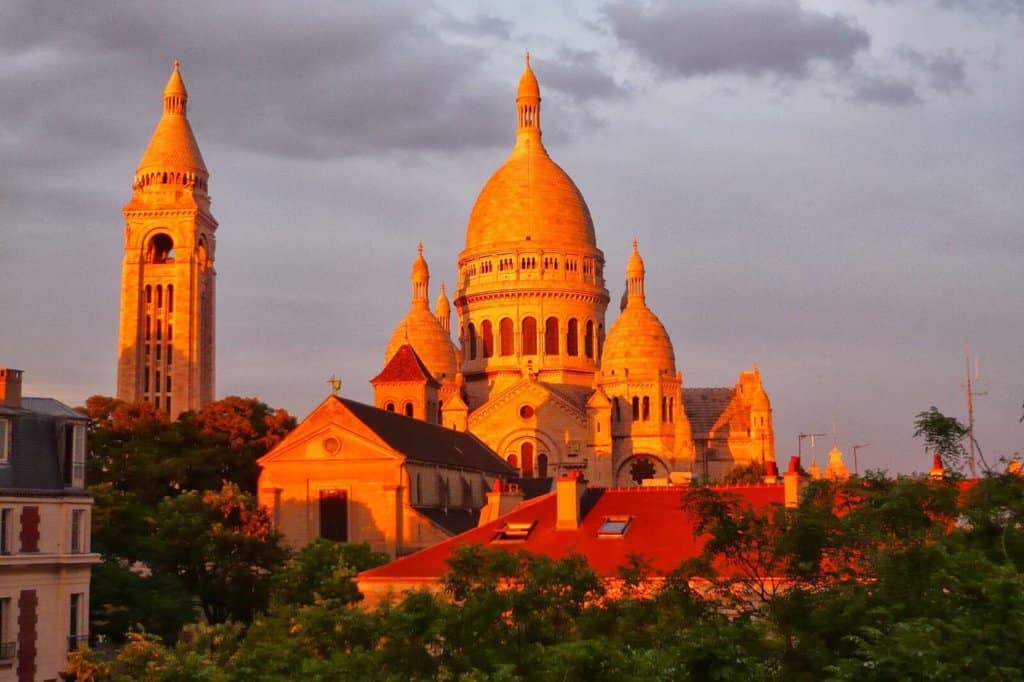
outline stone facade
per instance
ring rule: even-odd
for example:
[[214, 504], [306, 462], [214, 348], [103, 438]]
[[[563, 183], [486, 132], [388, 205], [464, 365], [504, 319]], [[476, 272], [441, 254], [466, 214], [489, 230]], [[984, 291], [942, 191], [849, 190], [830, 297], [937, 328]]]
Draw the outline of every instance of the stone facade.
[[174, 418], [183, 411], [197, 409], [214, 398], [215, 271], [214, 264], [216, 222], [211, 213], [207, 185], [209, 176], [187, 118], [187, 94], [176, 63], [164, 92], [163, 114], [142, 157], [133, 182], [133, 195], [123, 210], [126, 223], [121, 295], [117, 396], [125, 401], [148, 401]]
[[605, 316], [610, 297], [604, 281], [604, 253], [598, 248], [591, 213], [574, 181], [551, 159], [542, 142], [540, 89], [528, 59], [516, 96], [517, 136], [510, 157], [485, 184], [471, 212], [464, 249], [458, 257], [458, 287], [454, 300], [458, 318], [458, 345], [452, 342], [449, 299], [443, 293], [434, 315], [429, 312], [429, 272], [421, 245], [412, 272], [413, 300], [411, 311], [397, 326], [385, 351], [385, 371], [374, 380], [376, 406], [400, 412], [395, 385], [381, 380], [402, 348], [409, 346], [431, 375], [407, 385], [414, 416], [455, 429], [471, 431], [527, 478], [552, 476], [568, 470], [582, 470], [595, 485], [633, 485], [644, 479], [718, 479], [736, 464], [775, 462], [770, 404], [757, 368], [742, 372], [735, 387], [687, 389], [676, 366], [671, 338], [645, 300], [645, 268], [635, 241], [626, 274], [627, 288], [616, 323], [606, 333]]

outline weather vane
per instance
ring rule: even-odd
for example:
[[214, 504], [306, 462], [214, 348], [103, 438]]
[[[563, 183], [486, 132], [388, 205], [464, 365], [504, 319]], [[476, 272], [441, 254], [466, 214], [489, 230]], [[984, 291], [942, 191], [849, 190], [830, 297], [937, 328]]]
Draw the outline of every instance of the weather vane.
[[332, 395], [337, 396], [340, 390], [342, 383], [342, 381], [333, 374], [327, 381], [331, 388]]

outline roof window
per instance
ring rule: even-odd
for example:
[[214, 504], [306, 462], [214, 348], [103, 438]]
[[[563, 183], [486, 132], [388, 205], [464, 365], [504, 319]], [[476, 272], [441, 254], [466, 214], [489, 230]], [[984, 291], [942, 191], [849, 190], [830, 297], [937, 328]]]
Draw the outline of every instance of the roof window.
[[597, 532], [597, 537], [621, 537], [625, 535], [630, 525], [632, 517], [628, 516], [611, 516], [605, 517]]
[[492, 541], [496, 542], [507, 541], [522, 541], [528, 538], [533, 529], [537, 524], [537, 520], [526, 522], [508, 522], [494, 537]]

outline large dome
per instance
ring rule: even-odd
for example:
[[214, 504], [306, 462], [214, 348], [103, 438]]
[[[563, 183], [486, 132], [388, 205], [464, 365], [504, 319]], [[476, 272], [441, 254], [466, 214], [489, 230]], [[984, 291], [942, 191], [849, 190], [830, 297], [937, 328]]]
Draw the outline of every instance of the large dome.
[[449, 335], [435, 316], [425, 307], [414, 306], [395, 329], [386, 348], [384, 361], [385, 366], [404, 343], [410, 344], [436, 380], [454, 379], [458, 369], [458, 355]]
[[601, 370], [606, 376], [614, 372], [618, 376], [626, 375], [626, 370], [636, 373], [640, 372], [675, 373], [676, 369], [673, 345], [667, 332], [657, 316], [646, 306], [638, 305], [629, 305], [617, 318], [606, 339], [601, 358]]
[[550, 158], [539, 139], [519, 140], [506, 162], [490, 178], [480, 193], [471, 213], [466, 238], [466, 250], [511, 242], [532, 241], [544, 246], [555, 245], [596, 248], [595, 232], [589, 209], [572, 179]]

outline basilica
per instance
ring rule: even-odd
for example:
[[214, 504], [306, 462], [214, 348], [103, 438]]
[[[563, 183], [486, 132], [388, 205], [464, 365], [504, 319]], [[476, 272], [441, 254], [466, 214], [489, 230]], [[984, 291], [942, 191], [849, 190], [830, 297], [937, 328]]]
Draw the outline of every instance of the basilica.
[[733, 387], [685, 388], [669, 335], [645, 297], [646, 269], [635, 239], [629, 256], [619, 314], [607, 330], [605, 318], [610, 298], [605, 282], [605, 263], [587, 204], [571, 177], [551, 159], [542, 141], [540, 87], [528, 59], [516, 93], [516, 135], [511, 154], [484, 185], [470, 214], [452, 302], [443, 287], [431, 310], [428, 267], [421, 244], [411, 270], [411, 307], [389, 338], [381, 371], [372, 381], [376, 407], [477, 436], [525, 479], [549, 477], [577, 469], [596, 486], [629, 486], [648, 481], [718, 480], [736, 465], [775, 463], [771, 407], [757, 367], [742, 372]]

